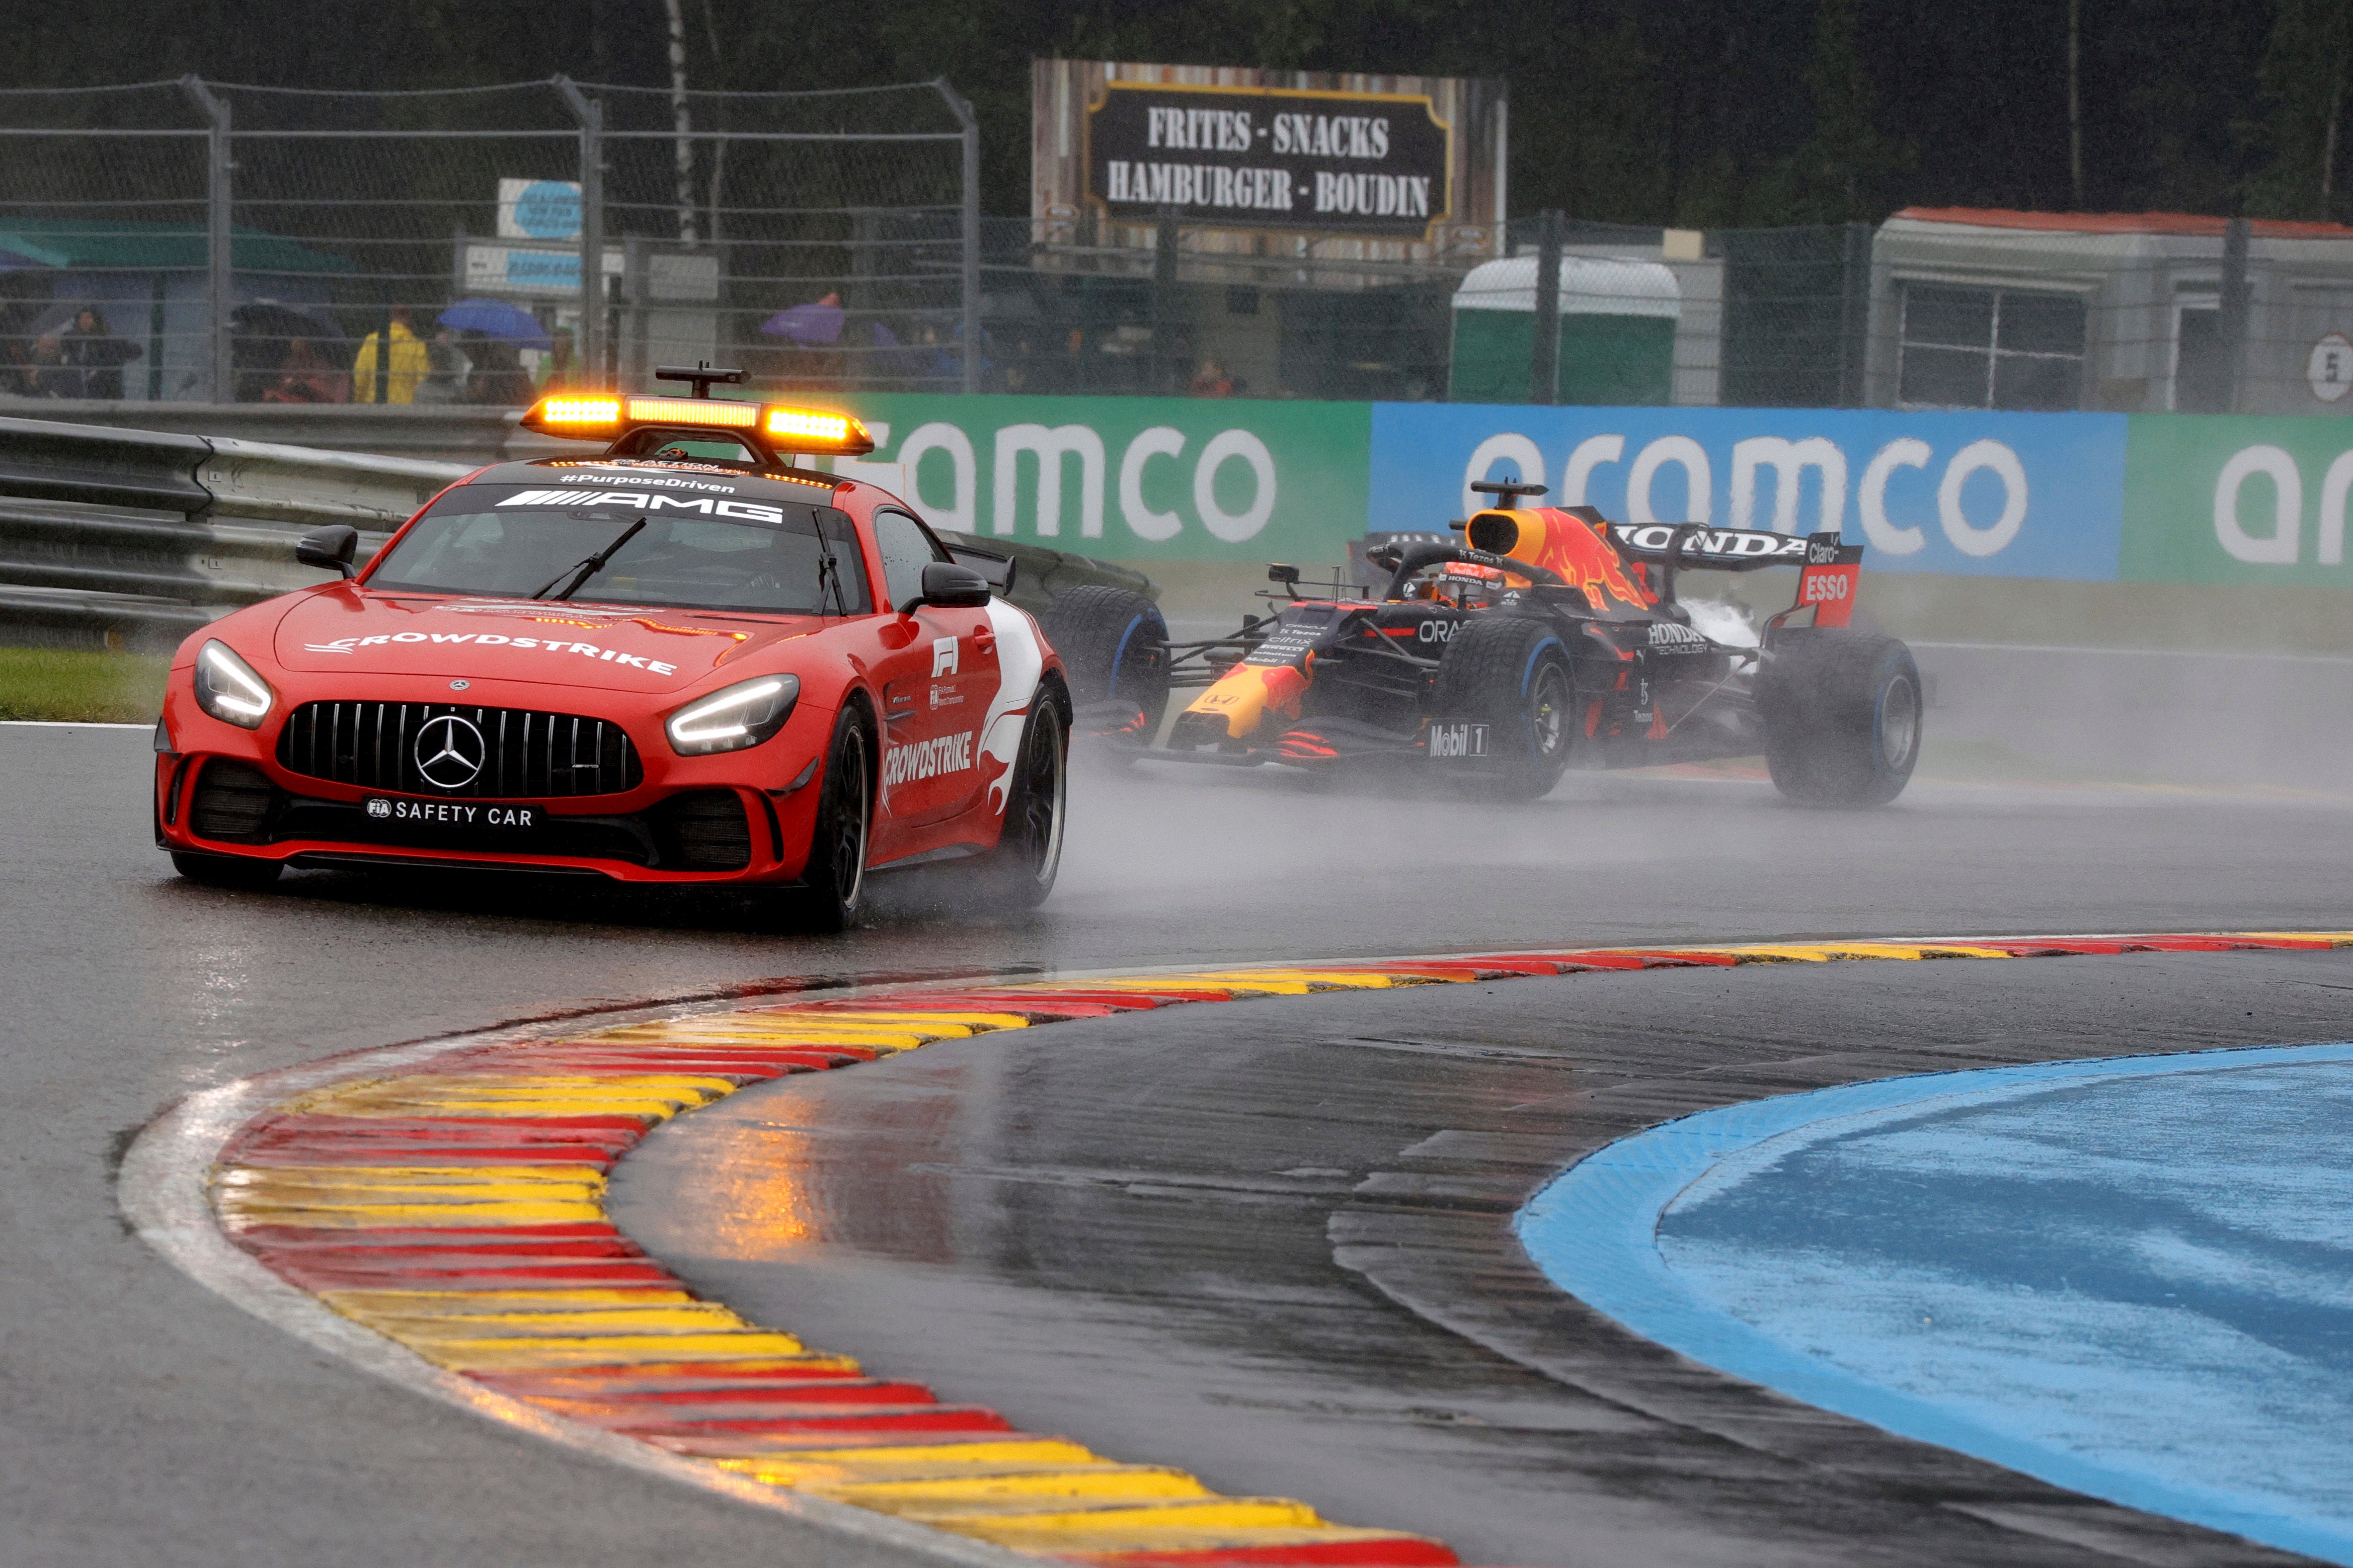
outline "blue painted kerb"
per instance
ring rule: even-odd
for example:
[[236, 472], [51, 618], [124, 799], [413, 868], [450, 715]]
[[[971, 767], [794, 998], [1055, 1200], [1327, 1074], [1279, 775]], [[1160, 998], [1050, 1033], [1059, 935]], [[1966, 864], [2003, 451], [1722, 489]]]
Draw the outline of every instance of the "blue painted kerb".
[[2341, 1563], [2353, 1564], [2353, 1535], [2337, 1521], [2249, 1509], [2238, 1494], [2174, 1486], [1988, 1428], [1915, 1397], [1874, 1385], [1781, 1344], [1701, 1300], [1667, 1267], [1656, 1237], [1662, 1216], [1685, 1189], [1725, 1158], [1789, 1135], [1792, 1149], [1904, 1115], [1989, 1104], [2093, 1080], [2353, 1059], [2353, 1043], [2233, 1049], [2040, 1064], [1879, 1080], [1720, 1108], [1655, 1127], [1598, 1151], [1543, 1188], [1516, 1215], [1515, 1229], [1531, 1258], [1552, 1282], [1644, 1337], [1720, 1371], [1904, 1436], [1958, 1450], [2076, 1491]]

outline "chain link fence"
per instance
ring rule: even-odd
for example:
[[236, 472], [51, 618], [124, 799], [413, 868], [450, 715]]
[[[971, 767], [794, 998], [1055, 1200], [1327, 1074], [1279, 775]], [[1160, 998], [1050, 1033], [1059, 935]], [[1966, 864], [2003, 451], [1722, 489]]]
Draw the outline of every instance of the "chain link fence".
[[828, 93], [684, 93], [554, 80], [438, 92], [343, 93], [210, 84], [193, 79], [120, 89], [0, 92], [0, 395], [28, 399], [520, 405], [545, 386], [644, 379], [660, 363], [740, 363], [766, 383], [969, 391], [980, 381], [976, 340], [976, 129], [967, 105], [943, 83]]
[[817, 93], [706, 93], [549, 81], [426, 92], [343, 93], [210, 84], [194, 79], [113, 89], [0, 90], [0, 400], [518, 405], [550, 385], [646, 384], [655, 366], [706, 359], [746, 368], [761, 392], [936, 391], [1619, 405], [2353, 413], [2353, 228], [2162, 216], [1904, 212], [1882, 224], [1704, 232], [1600, 226], [1539, 213], [1512, 221], [1503, 258], [1472, 267], [1380, 262], [1350, 238], [1267, 234], [1240, 247], [1171, 212], [1149, 229], [978, 216], [976, 123], [945, 82]]

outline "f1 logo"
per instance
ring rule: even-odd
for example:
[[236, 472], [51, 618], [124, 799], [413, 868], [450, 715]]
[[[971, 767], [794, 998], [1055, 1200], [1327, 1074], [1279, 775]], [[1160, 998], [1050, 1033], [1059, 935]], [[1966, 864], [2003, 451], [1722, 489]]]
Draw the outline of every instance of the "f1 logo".
[[932, 677], [935, 679], [944, 675], [954, 675], [959, 671], [958, 639], [952, 637], [934, 640]]

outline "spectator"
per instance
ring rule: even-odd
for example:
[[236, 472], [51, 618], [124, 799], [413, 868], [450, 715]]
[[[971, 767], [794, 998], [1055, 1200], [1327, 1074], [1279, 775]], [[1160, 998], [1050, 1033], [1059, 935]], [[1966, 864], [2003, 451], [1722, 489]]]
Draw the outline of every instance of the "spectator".
[[574, 365], [574, 341], [570, 331], [558, 329], [552, 335], [552, 350], [541, 359], [538, 390], [543, 393], [561, 391], [571, 386]]
[[139, 347], [112, 336], [101, 311], [93, 305], [79, 310], [73, 323], [58, 339], [58, 360], [62, 369], [60, 396], [120, 401], [125, 390], [121, 365], [143, 353]]
[[417, 389], [414, 401], [418, 404], [448, 405], [463, 402], [468, 382], [473, 371], [473, 362], [457, 345], [455, 334], [447, 327], [438, 330], [427, 344], [430, 371]]
[[1197, 397], [1223, 398], [1233, 395], [1234, 386], [1220, 363], [1214, 359], [1206, 358], [1201, 361], [1189, 386], [1189, 395]]
[[292, 339], [278, 369], [277, 378], [259, 395], [262, 402], [308, 404], [340, 403], [348, 401], [351, 390], [350, 377], [305, 339]]
[[[352, 369], [352, 402], [410, 405], [416, 401], [417, 387], [433, 371], [428, 351], [413, 331], [411, 312], [406, 305], [391, 306], [387, 325], [364, 339]], [[389, 353], [379, 353], [388, 340]]]
[[471, 331], [464, 335], [465, 352], [474, 367], [469, 379], [467, 403], [513, 407], [527, 405], [533, 400], [534, 390], [531, 379], [522, 367], [517, 349], [512, 343]]
[[47, 333], [35, 340], [28, 352], [26, 374], [30, 395], [40, 397], [65, 397], [72, 395], [69, 388], [78, 374], [63, 366], [62, 340], [58, 333]]

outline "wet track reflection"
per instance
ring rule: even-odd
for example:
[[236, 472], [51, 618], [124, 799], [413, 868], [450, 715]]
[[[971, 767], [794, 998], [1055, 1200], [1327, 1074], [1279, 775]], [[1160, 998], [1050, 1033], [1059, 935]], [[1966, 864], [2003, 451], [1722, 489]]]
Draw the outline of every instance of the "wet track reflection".
[[[16, 1563], [367, 1565], [389, 1562], [738, 1563], [775, 1549], [775, 1522], [480, 1427], [309, 1353], [180, 1277], [121, 1228], [110, 1184], [110, 1150], [189, 1089], [344, 1050], [648, 998], [767, 993], [827, 974], [999, 973], [1790, 935], [2345, 925], [2353, 816], [2336, 800], [2274, 794], [1922, 784], [1889, 812], [1794, 812], [1753, 779], [1629, 777], [1573, 781], [1550, 801], [1512, 808], [1310, 788], [1296, 779], [1180, 775], [1082, 781], [1063, 889], [1032, 919], [990, 920], [958, 907], [947, 879], [903, 882], [874, 926], [822, 942], [782, 934], [744, 901], [504, 879], [443, 882], [308, 872], [263, 895], [182, 885], [148, 840], [145, 731], [0, 729], [0, 898], [6, 900], [5, 1130], [15, 1174], [0, 1232], [11, 1247], [0, 1370], [18, 1414], [0, 1425], [0, 1502]], [[1086, 1081], [961, 1046], [888, 1077], [895, 1121], [829, 1100], [775, 1117], [786, 1184], [748, 1205], [746, 1245], [781, 1247], [797, 1300], [841, 1303], [852, 1328], [943, 1356], [942, 1393], [986, 1365], [1024, 1419], [1052, 1427], [1098, 1417], [1063, 1396], [1095, 1389], [1106, 1443], [1192, 1433], [1214, 1450], [1200, 1470], [1309, 1465], [1297, 1489], [1344, 1506], [1366, 1486], [1413, 1506], [1354, 1511], [1433, 1529], [1490, 1562], [1555, 1563], [1571, 1537], [1601, 1559], [1654, 1540], [1694, 1542], [1684, 1560], [1762, 1561], [1751, 1535], [1678, 1522], [1685, 1450], [1608, 1397], [1562, 1404], [1557, 1383], [1394, 1306], [1454, 1287], [1335, 1268], [1327, 1228], [1364, 1225], [1366, 1194], [1461, 1192], [1473, 1212], [1511, 1199], [1451, 1149], [1540, 1173], [1562, 1157], [1552, 1132], [1521, 1143], [1511, 1104], [1654, 1121], [1706, 1095], [1612, 1087], [1739, 1073], [1740, 1050], [1799, 1061], [1876, 1038], [1877, 1014], [1830, 1012], [1771, 977], [1680, 1022], [1630, 1007], [1561, 1066], [1562, 1032], [1597, 1004], [1515, 1024], [1421, 1025], [1369, 1007], [1263, 1033], [1237, 1008], [1161, 1050], [1091, 1024]], [[2349, 994], [2309, 985], [2144, 997], [2135, 982], [2089, 978], [2068, 1004], [2238, 1012], [2236, 1029], [2327, 1032], [2305, 1017]], [[2040, 992], [2000, 1012], [2006, 980], [1938, 1013], [1922, 1051], [2042, 1052]], [[1500, 1493], [1443, 1475], [1425, 1456], [1479, 1451], [1482, 1472], [1585, 1500], [1535, 1509], [1524, 1535], [1496, 1535]], [[1583, 1481], [1560, 1469], [1551, 1429], [1626, 1434], [1612, 1469]], [[1735, 1446], [1702, 1466], [1767, 1498], [1782, 1463]], [[1292, 1347], [1322, 1345], [1343, 1364], [1386, 1344], [1378, 1376], [1303, 1372]], [[1217, 1399], [1180, 1422], [1153, 1390], [1196, 1367]], [[906, 1152], [849, 1173], [860, 1128]], [[883, 1075], [859, 1068], [824, 1092], [883, 1095]], [[1388, 1433], [1317, 1454], [1328, 1410], [1335, 1429]], [[1796, 1521], [1797, 1558], [1836, 1532]], [[879, 1218], [857, 1184], [891, 1197]]]
[[1704, 1106], [1889, 1074], [2146, 1048], [2151, 1039], [2232, 1042], [2342, 1029], [2341, 955], [2232, 955], [1646, 973], [1227, 1005], [938, 1044], [913, 1057], [751, 1090], [659, 1133], [618, 1172], [610, 1212], [675, 1270], [756, 1321], [780, 1322], [955, 1400], [989, 1403], [1028, 1430], [1065, 1432], [1136, 1462], [1182, 1465], [1221, 1490], [1301, 1496], [1334, 1518], [1372, 1519], [1445, 1539], [1472, 1563], [2089, 1563], [2118, 1546], [2193, 1563], [2275, 1561], [2242, 1542], [2079, 1498], [1958, 1456], [1885, 1438], [1688, 1368], [1556, 1293], [1509, 1239], [1509, 1215], [1556, 1168], [1626, 1131]]

